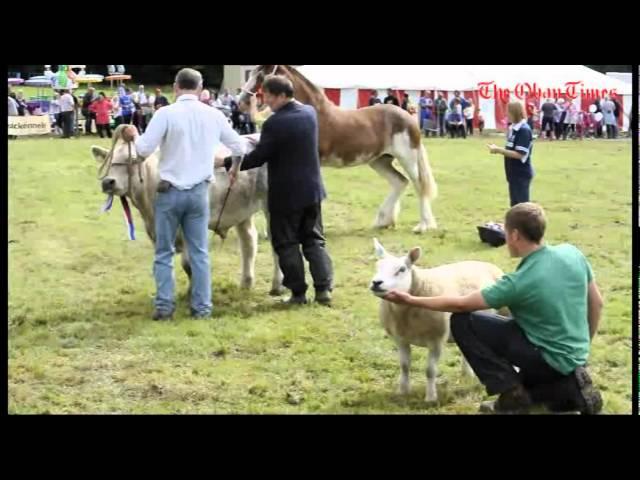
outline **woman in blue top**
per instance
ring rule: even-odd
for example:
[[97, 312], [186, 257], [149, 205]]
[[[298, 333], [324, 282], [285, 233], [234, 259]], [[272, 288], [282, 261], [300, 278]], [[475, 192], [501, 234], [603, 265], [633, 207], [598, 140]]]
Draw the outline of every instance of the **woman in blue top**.
[[530, 202], [530, 187], [535, 174], [532, 164], [533, 142], [533, 133], [528, 125], [524, 105], [519, 102], [511, 102], [508, 107], [508, 113], [510, 124], [506, 148], [501, 148], [494, 145], [489, 145], [490, 153], [496, 155], [503, 155], [505, 159], [505, 170], [510, 192], [511, 204], [512, 208], [521, 203]]

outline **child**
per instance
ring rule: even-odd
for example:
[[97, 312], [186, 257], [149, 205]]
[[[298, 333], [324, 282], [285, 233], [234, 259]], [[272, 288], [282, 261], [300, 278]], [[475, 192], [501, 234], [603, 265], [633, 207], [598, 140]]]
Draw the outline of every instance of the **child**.
[[485, 126], [485, 119], [483, 114], [480, 108], [478, 108], [478, 120], [479, 130], [481, 135], [483, 134]]

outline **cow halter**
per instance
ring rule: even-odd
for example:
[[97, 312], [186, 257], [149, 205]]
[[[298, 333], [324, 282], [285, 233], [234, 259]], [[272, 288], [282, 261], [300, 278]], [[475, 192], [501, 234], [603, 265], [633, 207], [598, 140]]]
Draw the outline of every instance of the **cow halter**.
[[[128, 156], [126, 162], [113, 162], [113, 157], [115, 149], [119, 136], [118, 128], [115, 133], [110, 152], [109, 152], [99, 170], [99, 179], [102, 180], [108, 175], [112, 165], [126, 165], [128, 169], [129, 183], [128, 190], [126, 196], [120, 197], [125, 216], [125, 221], [127, 225], [127, 232], [130, 240], [135, 240], [136, 238], [132, 212], [126, 197], [130, 197], [135, 205], [135, 200], [133, 196], [132, 186], [133, 180], [133, 170], [136, 163], [138, 167], [138, 173], [140, 184], [144, 183], [142, 175], [142, 164], [145, 159], [140, 159], [134, 155], [132, 148], [132, 142], [128, 142]], [[113, 205], [113, 195], [110, 195], [105, 205], [102, 209], [103, 213], [110, 211]]]
[[144, 183], [142, 173], [142, 164], [145, 160], [139, 158], [133, 154], [132, 146], [132, 142], [127, 142], [128, 148], [128, 156], [126, 162], [114, 162], [113, 157], [116, 145], [118, 141], [119, 131], [116, 130], [110, 151], [99, 169], [99, 180], [103, 180], [108, 174], [113, 165], [126, 165], [128, 169], [129, 181], [127, 196], [133, 199], [132, 184], [134, 166], [138, 165], [138, 175], [140, 183]]

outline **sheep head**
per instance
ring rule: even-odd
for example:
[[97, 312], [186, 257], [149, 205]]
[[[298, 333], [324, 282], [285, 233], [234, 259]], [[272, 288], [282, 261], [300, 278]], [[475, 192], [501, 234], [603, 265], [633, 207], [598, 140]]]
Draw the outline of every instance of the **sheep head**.
[[422, 254], [421, 248], [417, 247], [413, 249], [404, 257], [396, 257], [388, 254], [378, 239], [374, 239], [374, 247], [376, 255], [378, 259], [376, 273], [371, 283], [370, 289], [377, 297], [383, 297], [389, 292], [393, 290], [409, 293], [412, 285], [412, 271], [413, 267], [420, 258]]

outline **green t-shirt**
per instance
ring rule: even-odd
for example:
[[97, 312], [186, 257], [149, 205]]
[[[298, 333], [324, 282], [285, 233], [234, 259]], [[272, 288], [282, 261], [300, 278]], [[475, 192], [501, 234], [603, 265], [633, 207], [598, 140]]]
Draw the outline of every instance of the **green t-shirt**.
[[547, 363], [562, 374], [569, 375], [577, 368], [586, 364], [590, 353], [590, 332], [588, 318], [588, 288], [594, 277], [593, 270], [584, 255], [576, 248], [570, 245], [546, 246], [533, 253], [522, 261], [516, 273], [506, 276], [494, 285], [481, 292], [486, 302], [493, 309], [508, 307], [517, 323], [523, 330], [529, 340], [540, 349]]

